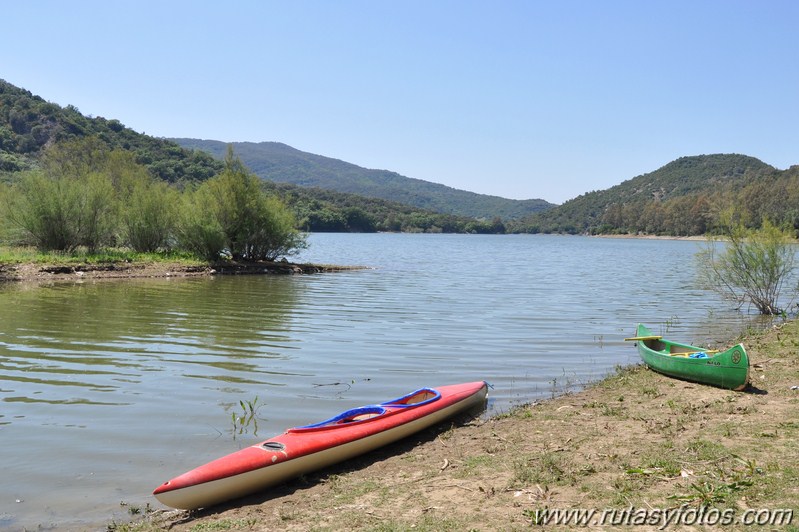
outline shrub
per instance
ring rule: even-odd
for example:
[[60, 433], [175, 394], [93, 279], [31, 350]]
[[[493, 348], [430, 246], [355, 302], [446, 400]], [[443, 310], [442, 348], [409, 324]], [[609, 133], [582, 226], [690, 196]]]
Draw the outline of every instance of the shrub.
[[168, 249], [176, 229], [177, 211], [176, 206], [179, 201], [179, 194], [165, 182], [148, 179], [141, 181], [134, 185], [128, 196], [123, 203], [121, 217], [124, 242], [134, 250], [140, 252], [152, 252]]
[[207, 189], [201, 189], [184, 191], [178, 217], [176, 236], [177, 246], [207, 260], [214, 261], [219, 259], [226, 246], [225, 236], [221, 226], [212, 211], [213, 201]]
[[205, 257], [212, 258], [207, 253], [217, 253], [221, 231], [222, 249], [227, 251], [234, 260], [274, 260], [279, 257], [292, 254], [305, 246], [305, 237], [295, 229], [295, 220], [291, 211], [278, 199], [266, 193], [259, 178], [248, 171], [229, 149], [225, 171], [201, 184], [194, 195], [193, 206], [189, 208], [195, 213], [183, 221], [189, 224], [184, 226], [183, 242], [191, 241], [195, 251], [203, 250]]
[[[764, 220], [760, 229], [749, 229], [741, 222], [725, 224], [723, 228], [727, 240], [724, 248], [719, 251], [716, 239], [710, 239], [706, 248], [698, 254], [700, 279], [703, 285], [742, 305], [747, 302], [753, 304], [761, 314], [773, 315], [782, 313], [782, 309], [778, 306], [782, 289], [792, 276], [796, 262], [796, 251], [789, 233]], [[793, 298], [799, 290], [799, 286], [793, 286]]]
[[110, 181], [103, 174], [93, 173], [77, 178], [52, 178], [37, 171], [27, 173], [12, 187], [4, 204], [5, 218], [17, 231], [18, 243], [32, 244], [41, 250], [71, 251], [80, 246], [86, 246], [91, 252], [112, 241], [115, 224], [114, 193]]

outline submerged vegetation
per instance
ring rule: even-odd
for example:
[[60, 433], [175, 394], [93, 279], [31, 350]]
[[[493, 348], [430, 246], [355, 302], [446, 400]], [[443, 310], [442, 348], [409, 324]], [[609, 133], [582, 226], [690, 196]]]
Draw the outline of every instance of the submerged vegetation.
[[231, 413], [232, 433], [234, 441], [238, 435], [247, 434], [251, 429], [253, 435], [257, 437], [258, 431], [258, 410], [266, 404], [259, 401], [257, 394], [253, 400], [240, 400], [239, 404], [241, 411], [235, 411]]

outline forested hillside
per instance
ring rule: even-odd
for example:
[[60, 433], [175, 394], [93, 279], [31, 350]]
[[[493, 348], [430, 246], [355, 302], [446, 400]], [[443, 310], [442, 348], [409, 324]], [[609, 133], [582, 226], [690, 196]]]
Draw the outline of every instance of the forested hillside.
[[94, 136], [98, 138], [112, 149], [118, 148], [133, 152], [137, 162], [146, 166], [153, 175], [169, 182], [176, 182], [181, 180], [200, 181], [207, 179], [220, 171], [222, 163], [203, 152], [191, 151], [181, 147], [173, 142], [137, 133], [116, 120], [99, 117], [91, 118], [85, 116], [74, 106], [62, 107], [0, 79], [0, 172], [13, 172], [28, 169], [35, 165], [44, 147], [59, 142]]
[[[232, 146], [239, 157], [251, 170], [264, 179], [307, 187], [314, 187], [387, 200], [441, 213], [484, 219], [500, 218], [506, 220], [521, 218], [530, 214], [547, 210], [555, 205], [540, 199], [516, 200], [474, 193], [404, 176], [391, 171], [367, 169], [340, 160], [304, 152], [278, 142], [233, 142]], [[182, 138], [171, 139], [186, 148], [203, 150], [220, 159], [224, 157], [227, 144], [219, 141]]]
[[[279, 143], [234, 143], [235, 153], [251, 170], [262, 178], [264, 187], [281, 198], [296, 214], [299, 228], [312, 231], [403, 231], [496, 233], [511, 232], [590, 234], [647, 234], [683, 236], [714, 232], [721, 212], [732, 208], [749, 226], [757, 227], [765, 217], [775, 224], [799, 229], [799, 165], [781, 171], [753, 157], [735, 154], [723, 154], [682, 157], [650, 173], [629, 179], [607, 190], [589, 192], [556, 207], [541, 200], [517, 201], [465, 192], [381, 170], [367, 170], [345, 162], [302, 152]], [[105, 145], [110, 150], [125, 150], [153, 176], [170, 183], [202, 182], [222, 172], [223, 164], [207, 152], [189, 150], [171, 141], [152, 137], [133, 131], [114, 119], [84, 116], [74, 106], [60, 107], [0, 79], [0, 185], [17, 181], [25, 170], [39, 168], [44, 148], [91, 138]], [[179, 140], [186, 145], [222, 154], [228, 145], [214, 141]]]
[[519, 232], [614, 234], [639, 233], [676, 236], [699, 235], [712, 231], [721, 211], [733, 207], [754, 227], [766, 216], [775, 223], [799, 228], [799, 184], [797, 180], [798, 166], [782, 172], [752, 157], [734, 154], [715, 154], [680, 158], [653, 172], [635, 177], [607, 190], [590, 192], [573, 199], [554, 209], [525, 219], [513, 224], [508, 230]]

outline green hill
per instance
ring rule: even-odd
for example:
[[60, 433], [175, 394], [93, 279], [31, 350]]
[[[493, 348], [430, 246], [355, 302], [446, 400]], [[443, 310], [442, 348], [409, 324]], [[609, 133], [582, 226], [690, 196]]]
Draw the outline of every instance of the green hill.
[[753, 157], [735, 154], [717, 154], [682, 157], [653, 172], [638, 176], [606, 190], [589, 192], [545, 212], [527, 217], [513, 225], [513, 230], [523, 232], [586, 233], [644, 233], [684, 235], [705, 233], [716, 209], [733, 201], [736, 192], [750, 186], [760, 178], [778, 172], [775, 168]]
[[[437, 212], [481, 219], [492, 219], [498, 217], [504, 220], [517, 219], [533, 213], [547, 210], [554, 205], [540, 199], [514, 200], [460, 190], [443, 185], [403, 176], [392, 171], [367, 169], [339, 160], [301, 151], [284, 144], [275, 142], [233, 142], [232, 146], [235, 152], [252, 171], [264, 179], [280, 183], [289, 183], [305, 187], [313, 187], [387, 200]], [[224, 157], [228, 144], [221, 141], [177, 138], [172, 140], [186, 148], [205, 151], [220, 159]]]
[[62, 107], [0, 79], [0, 172], [10, 173], [34, 167], [43, 147], [56, 142], [95, 135], [113, 149], [119, 148], [131, 151], [135, 154], [137, 162], [146, 166], [155, 176], [170, 182], [185, 180], [204, 180], [216, 174], [222, 167], [221, 163], [204, 152], [192, 152], [170, 141], [149, 136], [134, 131], [114, 119], [109, 120], [102, 117], [87, 118], [73, 106]]

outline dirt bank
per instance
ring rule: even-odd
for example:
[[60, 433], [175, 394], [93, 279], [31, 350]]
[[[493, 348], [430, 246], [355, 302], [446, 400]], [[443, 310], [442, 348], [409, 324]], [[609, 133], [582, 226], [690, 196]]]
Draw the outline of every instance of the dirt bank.
[[[541, 510], [596, 509], [591, 528], [610, 530], [656, 530], [665, 524], [667, 530], [751, 530], [743, 520], [783, 520], [765, 530], [799, 530], [799, 388], [799, 322], [794, 321], [745, 340], [752, 362], [752, 388], [741, 393], [670, 379], [640, 366], [624, 369], [582, 392], [526, 406], [498, 418], [439, 427], [340, 466], [314, 474], [268, 492], [219, 507], [195, 512], [157, 510], [138, 523], [114, 525], [119, 530], [160, 530], [189, 531], [212, 530], [523, 530], [542, 518]], [[579, 526], [548, 524], [547, 530], [573, 530]], [[792, 524], [786, 526], [787, 510], [793, 508]], [[604, 525], [598, 523], [604, 510], [606, 514]]]
[[304, 274], [364, 269], [360, 267], [306, 264], [298, 264], [287, 262], [272, 262], [262, 261], [251, 263], [228, 261], [212, 264], [192, 264], [160, 262], [134, 263], [121, 261], [97, 263], [43, 263], [0, 264], [0, 281], [44, 282], [67, 281], [81, 281], [91, 279], [160, 278], [171, 277], [191, 277], [229, 274], [233, 275], [254, 274]]

